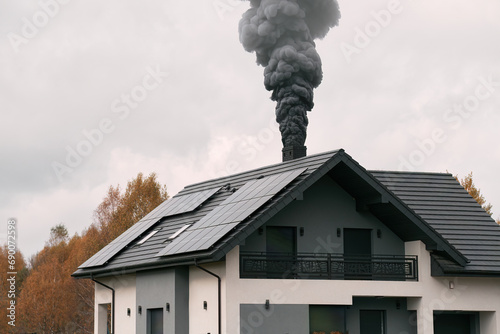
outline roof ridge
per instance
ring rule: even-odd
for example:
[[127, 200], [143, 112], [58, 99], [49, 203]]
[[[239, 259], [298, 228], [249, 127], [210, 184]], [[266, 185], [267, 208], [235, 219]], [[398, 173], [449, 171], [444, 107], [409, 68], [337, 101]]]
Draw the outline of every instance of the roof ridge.
[[373, 173], [389, 173], [398, 174], [405, 175], [403, 174], [422, 175], [432, 175], [449, 176], [447, 175], [453, 176], [451, 173], [447, 172], [432, 172], [412, 171], [401, 171], [381, 170], [367, 170], [368, 172]]
[[232, 180], [239, 177], [249, 174], [256, 173], [277, 167], [282, 166], [284, 167], [289, 166], [297, 165], [301, 162], [308, 160], [313, 160], [319, 157], [324, 157], [333, 156], [336, 154], [345, 151], [342, 149], [339, 149], [310, 155], [304, 157], [291, 160], [283, 162], [276, 163], [261, 167], [256, 168], [241, 172], [220, 177], [199, 182], [194, 183], [186, 186], [175, 195], [177, 195], [191, 190], [191, 188], [196, 188], [206, 184], [206, 185], [215, 183], [220, 182], [224, 182], [224, 180]]

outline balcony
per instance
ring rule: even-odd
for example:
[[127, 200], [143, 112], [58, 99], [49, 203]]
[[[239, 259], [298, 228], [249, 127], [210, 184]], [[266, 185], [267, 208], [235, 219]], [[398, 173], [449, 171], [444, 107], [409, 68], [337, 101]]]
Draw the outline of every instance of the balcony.
[[333, 254], [301, 253], [297, 254], [240, 252], [240, 278], [280, 279], [312, 279], [335, 280], [364, 280], [395, 281], [418, 280], [418, 265], [417, 256], [376, 255], [368, 257], [364, 256], [353, 256], [345, 257], [341, 254]]

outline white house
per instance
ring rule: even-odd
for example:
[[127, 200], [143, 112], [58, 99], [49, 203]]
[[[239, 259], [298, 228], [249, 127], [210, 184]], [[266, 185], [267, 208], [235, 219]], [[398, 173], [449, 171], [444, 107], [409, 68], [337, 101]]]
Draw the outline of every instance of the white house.
[[496, 334], [500, 332], [500, 228], [450, 174], [376, 171], [367, 171], [343, 151], [339, 150], [295, 159], [243, 173], [187, 186], [178, 194], [165, 202], [79, 267], [73, 276], [95, 280], [95, 333], [231, 334], [275, 333], [282, 334], [343, 333], [358, 334]]

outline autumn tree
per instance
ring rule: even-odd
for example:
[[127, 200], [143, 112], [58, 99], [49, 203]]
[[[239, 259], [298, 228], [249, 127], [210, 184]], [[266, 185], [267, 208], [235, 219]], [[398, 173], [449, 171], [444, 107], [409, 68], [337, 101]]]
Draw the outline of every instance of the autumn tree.
[[[466, 177], [459, 180], [457, 174], [455, 177], [469, 194], [475, 199], [478, 204], [482, 206], [482, 207], [490, 216], [493, 214], [492, 209], [492, 204], [486, 204], [486, 201], [479, 188], [476, 187], [473, 180], [473, 172], [470, 172]], [[500, 217], [496, 222], [500, 225]]]
[[[81, 261], [80, 264], [124, 232], [134, 224], [163, 202], [168, 199], [168, 195], [165, 184], [163, 186], [157, 181], [157, 177], [154, 172], [145, 178], [141, 172], [136, 178], [128, 182], [127, 186], [123, 194], [119, 185], [109, 187], [107, 194], [94, 212], [94, 221], [82, 238], [83, 245], [82, 250], [85, 254], [80, 254]], [[87, 306], [87, 311], [93, 315], [94, 299], [94, 288], [93, 283], [89, 280], [75, 280], [76, 284], [83, 285], [79, 290], [81, 303]]]
[[31, 259], [31, 271], [21, 295], [20, 302], [23, 314], [21, 322], [25, 327], [23, 332], [54, 333], [93, 333], [94, 295], [94, 286], [91, 280], [74, 279], [70, 276], [80, 265], [119, 235], [168, 198], [166, 187], [159, 184], [154, 173], [145, 178], [140, 172], [137, 177], [129, 182], [123, 194], [119, 185], [110, 187], [106, 195], [94, 212], [94, 221], [80, 236], [76, 235], [70, 238], [67, 230], [63, 224], [59, 224], [50, 229], [50, 237], [44, 249]]
[[[157, 180], [157, 176], [154, 172], [145, 178], [141, 172], [136, 178], [128, 182], [127, 186], [123, 194], [119, 185], [109, 187], [107, 194], [94, 212], [94, 221], [82, 238], [82, 242], [84, 246], [80, 248], [82, 253], [78, 257], [82, 260], [78, 264], [82, 263], [121, 234], [168, 198], [168, 194], [165, 185], [162, 186]], [[79, 292], [80, 304], [87, 306], [86, 312], [93, 312], [94, 302], [94, 288], [93, 283], [89, 280], [75, 280], [75, 284], [82, 286], [76, 290]]]
[[69, 234], [64, 224], [59, 224], [51, 228], [50, 236], [49, 241], [49, 245], [55, 246], [56, 245], [62, 242], [66, 242], [69, 238]]
[[68, 275], [68, 284], [69, 288], [72, 292], [68, 298], [70, 298], [69, 304], [74, 305], [72, 310], [71, 323], [72, 333], [93, 333], [93, 321], [94, 311], [93, 307], [94, 297], [94, 286], [91, 280], [79, 280], [69, 277], [77, 268], [91, 256], [88, 245], [91, 238], [98, 237], [97, 234], [88, 233], [89, 229], [80, 237], [76, 234], [68, 243], [70, 255], [63, 265], [63, 269]]
[[129, 228], [147, 214], [168, 198], [166, 186], [162, 186], [157, 182], [155, 173], [150, 174], [146, 179], [141, 172], [136, 178], [129, 182], [124, 193], [120, 195], [120, 186], [115, 187], [111, 186], [108, 191], [108, 195], [94, 212], [95, 223], [100, 227], [101, 232], [107, 236], [106, 244], [111, 241]]
[[67, 243], [67, 229], [61, 224], [51, 228], [51, 235], [49, 241], [42, 251], [35, 255], [32, 261], [32, 267], [29, 275], [26, 280], [24, 287], [19, 299], [20, 315], [20, 324], [29, 332], [56, 333], [67, 332], [72, 314], [73, 305], [69, 302], [71, 293], [69, 271], [64, 269], [64, 264], [68, 259], [70, 255], [70, 250]]
[[116, 215], [116, 213], [121, 206], [123, 194], [122, 196], [119, 185], [115, 186], [110, 186], [105, 197], [99, 205], [94, 211], [93, 215], [94, 219], [93, 224], [86, 233], [99, 234], [99, 238], [93, 238], [93, 244], [89, 245], [92, 250], [96, 252], [114, 239], [117, 232], [110, 228], [111, 223]]
[[[10, 318], [6, 317], [11, 313], [7, 308], [11, 306], [11, 301], [14, 301], [16, 312], [15, 316], [18, 317], [19, 313], [18, 299], [20, 291], [22, 291], [27, 274], [26, 264], [23, 256], [20, 251], [13, 249], [9, 252], [9, 248], [6, 244], [5, 246], [0, 246], [0, 267], [2, 270], [0, 273], [0, 290], [2, 293], [0, 296], [0, 307], [2, 311], [0, 313], [2, 321], [0, 321], [0, 333], [16, 333], [18, 323], [14, 321], [15, 327], [9, 325]], [[17, 274], [8, 274], [12, 272]], [[14, 282], [14, 286], [10, 284]], [[8, 270], [7, 268], [13, 268]]]

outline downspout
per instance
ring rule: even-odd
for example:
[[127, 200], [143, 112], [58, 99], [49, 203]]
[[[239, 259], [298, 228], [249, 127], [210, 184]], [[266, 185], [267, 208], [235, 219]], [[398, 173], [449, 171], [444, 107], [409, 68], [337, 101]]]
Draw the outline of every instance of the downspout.
[[109, 286], [105, 285], [105, 284], [98, 281], [94, 279], [92, 275], [91, 275], [90, 279], [94, 282], [112, 291], [112, 296], [111, 315], [111, 334], [113, 334], [116, 332], [114, 331], [115, 325], [115, 290]]
[[218, 280], [218, 334], [221, 334], [221, 280], [220, 276], [202, 267], [197, 264], [197, 260], [195, 259], [194, 265], [201, 270], [217, 278]]

